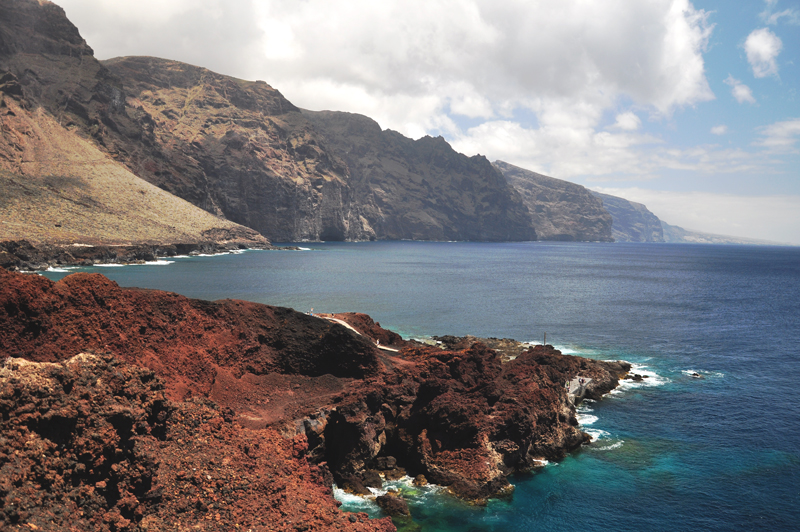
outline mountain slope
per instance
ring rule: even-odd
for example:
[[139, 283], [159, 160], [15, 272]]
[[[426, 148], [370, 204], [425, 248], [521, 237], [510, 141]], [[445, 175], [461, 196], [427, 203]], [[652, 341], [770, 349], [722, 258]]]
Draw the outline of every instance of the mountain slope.
[[255, 231], [216, 217], [138, 178], [87, 141], [62, 126], [42, 108], [31, 111], [20, 86], [10, 74], [6, 73], [0, 86], [0, 127], [4, 131], [0, 143], [0, 240], [28, 240], [34, 243], [65, 244], [195, 243], [209, 241], [236, 241], [251, 245], [263, 245], [269, 243]]
[[580, 185], [542, 175], [501, 161], [494, 161], [494, 166], [500, 170], [507, 180], [521, 195], [530, 214], [540, 240], [583, 241], [612, 241], [612, 217], [603, 207], [602, 203], [587, 189]]
[[[212, 215], [141, 180], [77, 133], [71, 120], [62, 113], [52, 114], [45, 103], [64, 97], [63, 109], [76, 110], [71, 94], [76, 94], [87, 85], [85, 76], [93, 72], [96, 80], [102, 78], [102, 68], [91, 62], [91, 50], [64, 16], [62, 10], [49, 2], [12, 1], [2, 0], [0, 4], [0, 126], [3, 132], [0, 143], [0, 240], [26, 239], [35, 243], [127, 244], [132, 243], [191, 243], [226, 240], [262, 245], [269, 243], [257, 232]], [[72, 92], [61, 94], [56, 86], [68, 87]]]
[[518, 194], [508, 186], [500, 173], [482, 156], [468, 157], [454, 151], [443, 138], [424, 137], [416, 141], [390, 130], [382, 130], [375, 121], [365, 116], [351, 113], [326, 111], [321, 112], [303, 111], [304, 115], [322, 134], [326, 142], [346, 163], [349, 170], [348, 183], [362, 208], [363, 215], [380, 238], [424, 240], [536, 240], [536, 233], [530, 223], [529, 215]]
[[358, 210], [345, 183], [346, 167], [322, 146], [319, 136], [297, 108], [264, 82], [248, 82], [213, 73], [205, 69], [173, 61], [146, 57], [130, 57], [111, 60], [104, 63], [123, 83], [127, 95], [124, 116], [119, 116], [131, 129], [106, 132], [105, 137], [120, 151], [122, 160], [140, 176], [206, 209], [258, 230], [275, 240], [361, 240], [374, 238], [374, 233], [362, 225]]
[[147, 58], [126, 58], [110, 61], [108, 69], [97, 60], [61, 8], [45, 0], [0, 0], [0, 68], [16, 76], [34, 106], [43, 106], [62, 125], [92, 140], [98, 148], [125, 165], [132, 173], [212, 213], [245, 224], [279, 240], [316, 239], [322, 237], [364, 239], [372, 235], [349, 228], [349, 220], [361, 221], [349, 209], [347, 191], [340, 179], [344, 166], [321, 149], [313, 131], [297, 109], [264, 82], [245, 82], [177, 62]]

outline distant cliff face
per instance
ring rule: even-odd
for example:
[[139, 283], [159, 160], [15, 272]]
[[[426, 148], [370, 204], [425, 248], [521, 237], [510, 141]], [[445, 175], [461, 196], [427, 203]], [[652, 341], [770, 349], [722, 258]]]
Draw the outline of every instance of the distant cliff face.
[[532, 221], [540, 240], [575, 241], [612, 241], [612, 217], [603, 207], [603, 203], [583, 186], [546, 176], [497, 160], [493, 165], [499, 169], [508, 181], [521, 195], [530, 213]]
[[664, 236], [660, 220], [642, 204], [633, 202], [614, 196], [592, 192], [596, 196], [602, 200], [604, 206], [613, 217], [612, 233], [616, 242], [664, 242]]
[[375, 239], [374, 233], [364, 224], [346, 181], [346, 166], [323, 146], [320, 137], [297, 108], [264, 82], [247, 82], [174, 61], [145, 57], [112, 59], [103, 64], [124, 83], [126, 94], [124, 121], [129, 130], [107, 131], [104, 138], [109, 139], [126, 164], [145, 179], [210, 211], [257, 230], [277, 241], [306, 240], [354, 240]]
[[383, 131], [375, 121], [362, 115], [329, 111], [319, 112], [303, 111], [304, 116], [322, 133], [326, 145], [345, 161], [349, 170], [348, 183], [369, 224], [381, 239], [515, 241], [536, 240], [536, 232], [531, 226], [530, 218], [519, 194], [507, 184], [502, 175], [482, 156], [467, 157], [454, 151], [443, 138], [425, 137], [415, 141], [391, 130]]
[[216, 215], [255, 229], [276, 240], [333, 240], [374, 238], [374, 234], [360, 225], [361, 220], [343, 181], [344, 165], [320, 146], [319, 138], [296, 107], [264, 82], [245, 82], [177, 62], [150, 58], [122, 58], [101, 65], [60, 8], [52, 3], [29, 0], [0, 0], [0, 68], [14, 75], [32, 103], [49, 111], [60, 125], [92, 139], [97, 147], [145, 180]]
[[[408, 239], [441, 240], [535, 240], [524, 205], [486, 160], [458, 155], [442, 139], [411, 140], [371, 125], [354, 137], [320, 134], [305, 115], [265, 82], [247, 82], [174, 61], [142, 57], [118, 58], [101, 64], [58, 5], [32, 0], [0, 0], [0, 69], [12, 73], [33, 103], [49, 111], [59, 125], [79, 133], [137, 176], [213, 214], [255, 229], [274, 241]], [[349, 153], [351, 141], [365, 149], [361, 157]], [[335, 120], [327, 120], [325, 130], [336, 129]]]

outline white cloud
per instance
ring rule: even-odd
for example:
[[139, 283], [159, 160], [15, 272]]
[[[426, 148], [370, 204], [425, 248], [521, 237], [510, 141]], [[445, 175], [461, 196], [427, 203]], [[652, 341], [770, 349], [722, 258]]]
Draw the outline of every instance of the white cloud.
[[764, 11], [759, 16], [767, 25], [777, 25], [781, 19], [786, 19], [786, 22], [793, 25], [800, 25], [800, 11], [796, 8], [789, 8], [779, 12], [772, 12], [777, 3], [777, 0], [765, 0], [766, 5]]
[[762, 28], [753, 31], [748, 36], [744, 45], [745, 51], [755, 77], [760, 78], [772, 75], [778, 76], [778, 67], [776, 59], [781, 50], [783, 45], [780, 38], [767, 28]]
[[615, 129], [619, 129], [627, 131], [633, 131], [638, 130], [641, 126], [641, 119], [634, 113], [629, 111], [629, 112], [622, 113], [617, 115], [615, 124], [611, 127]]
[[758, 129], [758, 131], [762, 138], [755, 142], [755, 145], [763, 147], [772, 152], [793, 152], [800, 136], [800, 118], [778, 122]]
[[723, 135], [727, 133], [728, 129], [727, 125], [718, 125], [711, 128], [710, 132], [715, 135]]
[[[135, 55], [147, 55], [177, 60], [204, 67], [225, 74], [243, 77], [248, 72], [254, 72], [252, 66], [263, 64], [263, 51], [259, 43], [263, 33], [254, 23], [256, 16], [253, 3], [248, 1], [204, 0], [143, 0], [135, 2], [116, 0], [57, 0], [57, 4], [64, 8], [67, 16], [78, 28], [99, 59]], [[263, 75], [251, 79], [270, 79]]]
[[[496, 2], [492, 0], [360, 0], [291, 2], [282, 0], [177, 0], [173, 2], [148, 1], [146, 10], [129, 2], [101, 0], [58, 0], [102, 59], [118, 55], [155, 55], [185, 61], [238, 77], [267, 80], [297, 105], [312, 109], [331, 108], [383, 117], [382, 125], [416, 137], [450, 113], [471, 118], [509, 117], [522, 108], [533, 112], [538, 120], [575, 120], [574, 127], [599, 127], [600, 118], [623, 98], [649, 114], [668, 117], [675, 109], [714, 99], [705, 77], [703, 54], [712, 30], [705, 11], [695, 9], [688, 0], [610, 0], [600, 3], [571, 0], [555, 3], [545, 0]], [[323, 91], [306, 90], [306, 86], [332, 89]]]
[[741, 83], [741, 81], [734, 78], [730, 75], [723, 82], [732, 87], [731, 93], [739, 104], [747, 102], [752, 104], [756, 102], [751, 90], [748, 86]]
[[800, 196], [795, 195], [767, 196], [736, 195], [705, 192], [684, 192], [657, 190], [650, 190], [635, 187], [631, 188], [594, 188], [600, 192], [622, 197], [631, 201], [642, 203], [662, 220], [670, 224], [680, 226], [685, 229], [725, 235], [767, 240], [787, 243], [800, 244]]
[[662, 144], [659, 139], [650, 135], [625, 131], [618, 132], [597, 131], [588, 126], [580, 128], [569, 125], [566, 117], [550, 117], [549, 122], [536, 129], [526, 128], [515, 122], [498, 120], [486, 122], [470, 129], [451, 143], [456, 150], [471, 155], [477, 153], [486, 154], [491, 160], [500, 159], [540, 173], [564, 179], [586, 175], [603, 175], [616, 174], [618, 179], [647, 179], [652, 176], [653, 167], [641, 151], [649, 146]]

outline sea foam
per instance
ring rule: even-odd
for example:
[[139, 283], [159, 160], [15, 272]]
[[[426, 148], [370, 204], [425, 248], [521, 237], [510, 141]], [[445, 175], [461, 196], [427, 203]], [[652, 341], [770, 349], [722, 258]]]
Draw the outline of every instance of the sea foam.
[[670, 379], [662, 376], [647, 368], [647, 366], [633, 363], [629, 375], [638, 374], [644, 377], [641, 381], [637, 381], [626, 379], [621, 380], [619, 386], [609, 393], [616, 394], [621, 393], [628, 389], [647, 387], [661, 386], [670, 382]]
[[691, 377], [698, 378], [694, 375], [699, 375], [704, 378], [708, 377], [711, 378], [722, 378], [726, 375], [721, 372], [717, 372], [705, 370], [700, 370], [689, 369], [685, 370], [681, 370], [683, 374]]

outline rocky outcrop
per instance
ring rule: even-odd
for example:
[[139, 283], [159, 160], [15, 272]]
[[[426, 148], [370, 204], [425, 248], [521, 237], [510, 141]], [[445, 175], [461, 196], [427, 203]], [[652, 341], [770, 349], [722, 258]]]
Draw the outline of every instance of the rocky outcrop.
[[322, 133], [325, 142], [346, 164], [349, 171], [347, 181], [361, 209], [361, 214], [379, 239], [506, 241], [536, 240], [536, 231], [532, 228], [529, 215], [518, 193], [506, 183], [501, 174], [482, 156], [467, 157], [454, 151], [443, 138], [424, 137], [418, 140], [412, 140], [394, 131], [381, 129], [377, 122], [365, 116], [351, 113], [326, 111], [321, 112], [303, 111], [304, 116]]
[[342, 396], [329, 414], [321, 439], [325, 447], [324, 455], [336, 478], [346, 483], [352, 477], [384, 469], [380, 462], [393, 459], [411, 475], [423, 474], [428, 481], [447, 486], [460, 497], [479, 502], [489, 497], [510, 493], [509, 474], [530, 469], [542, 460], [558, 460], [591, 438], [578, 429], [574, 407], [567, 396], [563, 383], [579, 374], [597, 380], [596, 397], [614, 388], [630, 366], [623, 363], [606, 363], [562, 355], [550, 346], [536, 346], [506, 364], [501, 364], [500, 356], [479, 342], [462, 351], [448, 351], [433, 347], [407, 348], [401, 357], [414, 365], [396, 365], [391, 374], [374, 383], [367, 382]]
[[[453, 350], [398, 341], [363, 314], [346, 316], [364, 332], [359, 334], [331, 321], [280, 308], [239, 301], [204, 302], [153, 290], [123, 289], [98, 274], [74, 274], [54, 283], [42, 277], [0, 271], [0, 356], [20, 357], [34, 362], [58, 363], [90, 348], [115, 354], [127, 363], [148, 368], [164, 380], [167, 399], [208, 398], [230, 411], [227, 415], [239, 425], [255, 430], [267, 427], [308, 443], [301, 453], [314, 463], [323, 463], [342, 486], [381, 486], [380, 472], [389, 479], [408, 473], [448, 487], [459, 496], [478, 501], [510, 491], [507, 475], [536, 466], [538, 460], [560, 458], [589, 439], [578, 429], [574, 409], [563, 383], [579, 375], [593, 380], [587, 396], [597, 398], [612, 389], [630, 366], [562, 355], [550, 346], [534, 346], [505, 363], [499, 353], [476, 341]], [[395, 352], [377, 350], [372, 337], [396, 345]]]
[[602, 201], [603, 205], [611, 215], [613, 219], [612, 231], [615, 241], [620, 242], [664, 242], [664, 236], [660, 220], [642, 204], [634, 202], [618, 197], [596, 192], [591, 192]]
[[61, 246], [49, 244], [41, 244], [35, 246], [26, 240], [0, 242], [0, 267], [9, 270], [34, 271], [63, 266], [89, 266], [97, 264], [132, 264], [158, 260], [160, 258], [199, 253], [208, 254], [222, 253], [246, 248], [255, 249], [275, 249], [270, 245], [260, 245], [248, 240], [231, 240], [213, 241], [185, 244], [149, 245], [145, 244], [110, 246], [95, 246], [84, 244]]
[[165, 398], [162, 381], [151, 371], [126, 363], [110, 355], [83, 353], [58, 363], [37, 363], [17, 358], [6, 359], [0, 366], [0, 529], [9, 530], [171, 531], [196, 529], [209, 531], [260, 530], [291, 532], [310, 530], [391, 532], [396, 529], [389, 519], [371, 520], [364, 514], [346, 514], [338, 510], [325, 481], [326, 469], [309, 463], [305, 458], [306, 438], [287, 439], [272, 429], [249, 430], [234, 423], [228, 409], [221, 409], [207, 400], [173, 403]]
[[[378, 371], [383, 366], [372, 343], [337, 324], [288, 309], [234, 300], [208, 302], [152, 290], [124, 289], [100, 274], [72, 274], [55, 283], [39, 276], [18, 274], [0, 270], [0, 356], [24, 357], [36, 362], [56, 362], [90, 349], [98, 349], [117, 354], [126, 361], [151, 368], [165, 379], [169, 397], [179, 400], [196, 394], [226, 402], [298, 383], [280, 375], [303, 375], [308, 388], [331, 386], [338, 391], [336, 378], [360, 378]], [[257, 402], [243, 410], [249, 418], [269, 419], [269, 408], [259, 406]], [[325, 374], [334, 377], [332, 385], [325, 378]]]
[[533, 225], [540, 240], [609, 242], [615, 240], [612, 236], [612, 216], [603, 208], [603, 204], [587, 189], [583, 186], [546, 176], [500, 161], [494, 161], [494, 166], [500, 170], [510, 184], [518, 191], [529, 211]]

